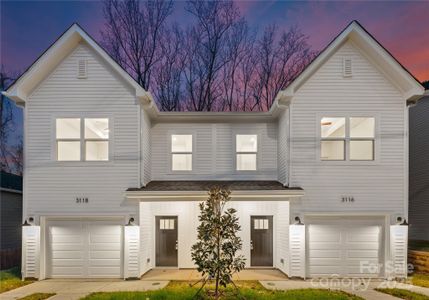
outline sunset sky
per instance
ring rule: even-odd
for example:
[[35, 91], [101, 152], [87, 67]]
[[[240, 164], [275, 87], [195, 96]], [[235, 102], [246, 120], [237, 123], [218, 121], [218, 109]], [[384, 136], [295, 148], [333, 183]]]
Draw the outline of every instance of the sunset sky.
[[[250, 25], [261, 30], [265, 26], [274, 22], [281, 27], [288, 27], [292, 25], [298, 25], [304, 33], [309, 36], [309, 42], [314, 50], [320, 50], [340, 31], [352, 20], [356, 19], [384, 45], [395, 57], [421, 81], [429, 80], [429, 1], [403, 2], [396, 1], [376, 2], [372, 3], [367, 1], [345, 2], [261, 1], [237, 1], [238, 6]], [[100, 30], [103, 26], [102, 1], [1, 1], [1, 60], [8, 70], [20, 72], [24, 70], [69, 26], [74, 22], [78, 22], [96, 39], [100, 39]], [[175, 11], [169, 20], [184, 24], [190, 20], [188, 13], [184, 9], [184, 2], [176, 2]]]
[[[429, 80], [429, 0], [424, 1], [388, 1], [384, 2], [354, 1], [344, 1], [340, 2], [330, 1], [323, 2], [287, 1], [237, 1], [240, 11], [246, 18], [250, 26], [261, 31], [268, 24], [275, 23], [280, 27], [287, 28], [296, 24], [309, 38], [309, 43], [314, 50], [321, 50], [330, 41], [351, 21], [356, 19], [414, 75], [421, 81]], [[0, 0], [0, 23], [1, 27], [0, 38], [0, 54], [1, 62], [8, 71], [19, 73], [23, 71], [64, 31], [74, 22], [77, 22], [96, 39], [100, 40], [100, 31], [104, 24], [101, 1], [8, 1]], [[185, 25], [191, 20], [188, 13], [184, 10], [185, 2], [176, 2], [174, 12], [169, 21]], [[22, 133], [22, 116], [20, 110], [15, 108], [16, 116], [17, 136]]]

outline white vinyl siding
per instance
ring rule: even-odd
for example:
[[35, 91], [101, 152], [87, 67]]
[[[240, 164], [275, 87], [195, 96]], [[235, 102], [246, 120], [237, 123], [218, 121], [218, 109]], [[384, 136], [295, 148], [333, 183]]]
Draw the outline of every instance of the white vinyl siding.
[[[404, 117], [406, 108], [405, 101], [397, 90], [372, 63], [370, 63], [352, 43], [347, 42], [331, 57], [298, 90], [292, 101], [291, 108], [291, 141], [291, 186], [300, 186], [306, 191], [300, 206], [300, 210], [315, 211], [389, 211], [403, 213], [406, 199], [405, 183], [406, 179], [404, 154], [405, 144], [404, 130], [406, 126]], [[318, 130], [320, 130], [320, 116], [341, 115], [345, 112], [357, 116], [376, 116], [377, 124], [377, 138], [376, 161], [346, 162], [337, 163], [320, 161]], [[343, 56], [350, 56], [353, 60], [353, 78], [343, 78], [341, 70]], [[345, 195], [354, 196], [354, 203], [341, 203], [341, 197]]]
[[288, 181], [288, 166], [289, 162], [288, 160], [289, 150], [288, 139], [289, 123], [288, 119], [289, 117], [288, 110], [281, 111], [278, 121], [278, 138], [277, 136], [278, 142], [278, 158], [277, 162], [278, 166], [278, 181], [286, 185]]
[[[152, 180], [183, 180], [192, 179], [196, 180], [213, 179], [220, 179], [224, 180], [237, 179], [255, 179], [276, 180], [278, 176], [277, 171], [277, 123], [157, 123], [153, 125], [151, 133], [151, 176]], [[173, 129], [176, 132], [193, 132], [193, 148], [192, 173], [176, 172], [171, 171], [169, 162], [171, 159], [169, 135]], [[250, 172], [237, 172], [235, 162], [235, 135], [243, 132], [248, 133], [250, 132], [258, 134], [258, 170]]]
[[[122, 205], [124, 192], [127, 188], [139, 186], [139, 148], [138, 141], [139, 127], [138, 120], [139, 108], [132, 89], [97, 55], [85, 44], [80, 44], [37, 88], [29, 97], [26, 107], [26, 139], [25, 143], [26, 159], [25, 173], [26, 175], [24, 191], [26, 195], [25, 214], [51, 214], [67, 212], [69, 214], [117, 214], [132, 213], [134, 208]], [[102, 116], [109, 116], [109, 125], [113, 136], [109, 136], [112, 156], [110, 162], [55, 162], [55, 118], [75, 117], [98, 118]], [[76, 79], [76, 69], [77, 59], [86, 58], [88, 70], [91, 76], [84, 80]], [[89, 197], [89, 204], [76, 204], [75, 197]]]

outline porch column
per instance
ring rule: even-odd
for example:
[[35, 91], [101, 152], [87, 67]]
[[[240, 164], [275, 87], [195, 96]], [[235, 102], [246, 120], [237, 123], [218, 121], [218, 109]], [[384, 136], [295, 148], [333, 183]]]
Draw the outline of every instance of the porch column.
[[31, 225], [27, 225], [22, 227], [22, 265], [21, 270], [23, 279], [28, 278], [39, 278], [40, 262], [40, 226]]
[[140, 227], [133, 225], [125, 225], [124, 228], [124, 279], [131, 278], [139, 278], [140, 274]]
[[408, 236], [408, 226], [404, 225], [390, 225], [390, 254], [391, 262], [387, 265], [386, 270], [387, 276], [393, 277], [406, 278], [407, 276], [407, 258]]
[[306, 263], [305, 234], [306, 230], [304, 224], [294, 224], [289, 226], [289, 274], [287, 274], [291, 277], [298, 277], [305, 278]]

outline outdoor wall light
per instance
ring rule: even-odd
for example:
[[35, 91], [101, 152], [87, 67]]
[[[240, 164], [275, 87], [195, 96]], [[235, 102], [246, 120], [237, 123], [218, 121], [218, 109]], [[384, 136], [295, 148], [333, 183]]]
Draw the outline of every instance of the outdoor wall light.
[[400, 225], [404, 226], [408, 226], [410, 224], [408, 223], [407, 222], [405, 218], [404, 220]]
[[399, 218], [398, 216], [396, 220], [397, 224], [399, 224], [403, 221], [402, 217], [399, 216]]
[[32, 217], [28, 217], [30, 218], [25, 219], [24, 224], [23, 222], [22, 226], [31, 226], [34, 221], [34, 218]]
[[304, 225], [301, 221], [300, 217], [298, 216], [296, 216], [295, 219], [296, 223], [294, 224], [299, 225]]
[[127, 226], [133, 226], [134, 224], [135, 219], [132, 217], [131, 217], [126, 225]]

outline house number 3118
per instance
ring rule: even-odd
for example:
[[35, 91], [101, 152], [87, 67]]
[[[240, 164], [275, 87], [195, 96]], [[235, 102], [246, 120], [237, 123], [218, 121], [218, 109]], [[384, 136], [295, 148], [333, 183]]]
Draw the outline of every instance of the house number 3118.
[[89, 201], [88, 197], [76, 197], [76, 203], [88, 203]]
[[341, 199], [343, 200], [341, 200], [343, 203], [348, 202], [354, 202], [354, 200], [355, 202], [354, 197], [347, 196], [343, 196]]

